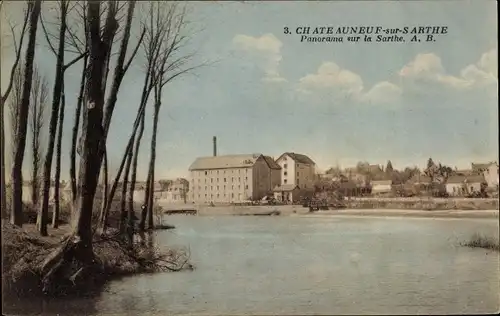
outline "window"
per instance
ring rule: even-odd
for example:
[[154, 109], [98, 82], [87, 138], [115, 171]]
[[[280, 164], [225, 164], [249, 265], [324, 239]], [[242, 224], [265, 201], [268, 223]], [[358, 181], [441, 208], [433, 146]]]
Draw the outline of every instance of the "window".
[[232, 179], [232, 182], [234, 182], [234, 177], [230, 178]]
[[248, 177], [245, 177], [246, 182], [248, 179]]
[[234, 193], [233, 194], [232, 192], [231, 197], [234, 198]]
[[227, 178], [224, 178], [224, 182], [227, 182], [226, 179]]
[[219, 194], [217, 194], [217, 198], [219, 198]]
[[284, 171], [284, 176], [287, 176], [287, 171]]
[[248, 185], [247, 186], [246, 184], [245, 189], [248, 189]]
[[213, 183], [213, 178], [209, 179], [211, 180], [211, 183]]
[[207, 197], [207, 194], [205, 194], [205, 197]]
[[232, 189], [234, 189], [234, 185], [232, 185]]
[[297, 185], [299, 185], [299, 181], [298, 177], [296, 181]]
[[217, 186], [217, 190], [219, 190], [219, 186]]
[[217, 174], [219, 174], [219, 170], [217, 170]]
[[205, 175], [209, 174], [207, 173], [209, 172], [205, 171]]
[[299, 176], [299, 172], [297, 172], [297, 178]]
[[287, 184], [287, 179], [284, 179], [284, 184]]
[[199, 193], [198, 198], [201, 198], [200, 194]]
[[219, 178], [217, 178], [217, 182], [219, 182]]
[[226, 185], [224, 185], [224, 190], [226, 190]]
[[286, 162], [283, 166], [284, 169], [287, 169], [287, 165]]

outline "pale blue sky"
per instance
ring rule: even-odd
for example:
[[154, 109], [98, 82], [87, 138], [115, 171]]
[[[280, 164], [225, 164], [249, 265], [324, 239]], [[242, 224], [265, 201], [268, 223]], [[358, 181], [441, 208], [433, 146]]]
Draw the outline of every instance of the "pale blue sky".
[[[354, 166], [359, 159], [384, 165], [389, 158], [396, 168], [412, 165], [424, 165], [429, 156], [452, 166], [467, 167], [471, 161], [498, 160], [497, 81], [497, 29], [496, 2], [492, 1], [343, 1], [333, 2], [250, 2], [190, 2], [190, 19], [198, 32], [193, 36], [189, 50], [198, 52], [193, 65], [205, 60], [211, 63], [172, 83], [165, 89], [159, 127], [157, 155], [157, 178], [186, 176], [188, 167], [197, 156], [212, 155], [212, 136], [218, 136], [218, 154], [254, 153], [258, 152], [277, 157], [283, 152], [292, 151], [308, 154], [322, 170], [337, 163], [342, 167]], [[298, 26], [365, 26], [392, 27], [437, 25], [448, 26], [449, 33], [433, 43], [300, 43], [299, 36], [282, 34], [284, 25], [294, 29]], [[108, 145], [112, 167], [117, 168], [133, 124], [142, 87], [143, 74], [138, 66], [132, 68], [124, 80], [113, 119]], [[44, 46], [45, 40], [40, 36], [36, 60], [52, 80], [54, 71], [54, 57]], [[75, 101], [69, 100], [66, 116], [63, 153], [68, 158]], [[145, 174], [149, 151], [151, 120], [150, 110], [140, 158], [140, 178]], [[75, 65], [66, 76], [67, 96], [74, 96], [77, 92], [81, 65]], [[10, 64], [12, 58], [4, 54], [2, 63]], [[63, 169], [66, 178], [68, 166], [65, 159]]]

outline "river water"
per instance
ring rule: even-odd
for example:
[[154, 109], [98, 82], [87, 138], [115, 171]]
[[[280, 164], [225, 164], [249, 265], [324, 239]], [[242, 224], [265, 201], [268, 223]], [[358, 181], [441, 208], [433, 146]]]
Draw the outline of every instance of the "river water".
[[24, 301], [11, 308], [14, 314], [73, 315], [170, 315], [327, 314], [438, 314], [493, 313], [499, 311], [499, 253], [482, 249], [471, 249], [459, 246], [460, 241], [468, 240], [473, 233], [480, 232], [498, 239], [498, 220], [353, 217], [237, 217], [172, 216], [164, 218], [176, 226], [177, 230], [157, 232], [156, 241], [162, 247], [189, 246], [195, 271], [133, 276], [111, 282], [99, 297], [45, 301]]

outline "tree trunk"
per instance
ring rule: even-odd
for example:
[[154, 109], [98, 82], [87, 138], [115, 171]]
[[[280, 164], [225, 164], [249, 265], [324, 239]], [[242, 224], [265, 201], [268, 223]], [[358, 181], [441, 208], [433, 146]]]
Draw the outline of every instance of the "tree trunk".
[[[145, 113], [143, 112], [140, 123], [139, 132], [136, 140], [135, 147], [132, 164], [132, 171], [129, 191], [128, 202], [128, 212], [133, 214], [134, 202], [134, 194], [137, 172], [138, 158], [140, 147], [141, 140], [144, 132], [145, 118]], [[141, 221], [142, 223], [142, 218]]]
[[104, 153], [104, 144], [102, 143], [103, 133], [102, 125], [104, 94], [102, 88], [105, 62], [107, 58], [106, 53], [111, 42], [101, 40], [100, 31], [100, 2], [89, 1], [87, 4], [87, 11], [89, 59], [88, 63], [89, 75], [86, 79], [87, 98], [83, 113], [82, 131], [81, 140], [83, 146], [80, 161], [80, 168], [78, 180], [78, 192], [73, 223], [73, 235], [81, 244], [85, 248], [92, 253], [92, 229], [91, 224], [93, 203], [97, 185], [100, 166], [100, 160]]
[[58, 228], [59, 217], [60, 211], [60, 185], [61, 163], [62, 137], [64, 119], [65, 103], [64, 80], [63, 77], [62, 93], [60, 109], [59, 114], [59, 120], [57, 140], [56, 157], [55, 183], [54, 194], [54, 205], [52, 221], [52, 228]]
[[37, 221], [37, 228], [42, 236], [47, 236], [47, 231], [48, 213], [51, 182], [51, 171], [57, 127], [60, 103], [61, 99], [63, 84], [65, 42], [67, 5], [61, 0], [61, 6], [60, 4], [61, 13], [59, 33], [59, 38], [55, 78], [53, 92], [51, 115], [49, 126], [49, 140], [44, 163], [43, 182], [43, 199], [42, 206], [39, 210]]
[[123, 180], [121, 197], [120, 210], [120, 233], [124, 233], [126, 229], [126, 218], [127, 213], [126, 209], [127, 195], [127, 191], [129, 179], [130, 170], [133, 156], [133, 152], [131, 148], [127, 154], [127, 158]]
[[5, 134], [4, 121], [5, 123], [4, 114], [4, 103], [2, 103], [0, 111], [0, 120], [1, 124], [0, 137], [0, 144], [1, 148], [0, 149], [1, 177], [0, 182], [1, 180], [1, 194], [0, 198], [1, 204], [1, 218], [5, 218], [8, 216], [6, 200], [7, 199], [6, 190], [6, 183], [5, 178], [6, 174], [5, 161]]
[[71, 157], [70, 162], [70, 177], [72, 194], [72, 198], [73, 204], [76, 200], [77, 193], [76, 170], [76, 152], [78, 137], [78, 133], [81, 114], [81, 110], [84, 97], [85, 82], [87, 71], [87, 64], [88, 58], [87, 54], [84, 58], [81, 79], [80, 84], [80, 88], [75, 114], [75, 122], [73, 126], [72, 135]]
[[144, 197], [144, 201], [143, 205], [146, 207], [141, 209], [141, 216], [140, 221], [139, 228], [142, 232], [145, 228], [148, 214], [148, 206], [150, 202], [151, 191], [154, 189], [152, 185], [151, 180], [152, 173], [150, 168], [148, 168], [148, 172], [146, 184], [146, 188]]
[[[146, 104], [153, 86], [152, 86], [150, 73], [146, 73], [141, 99], [141, 101], [134, 124], [132, 134], [129, 139], [128, 143], [117, 174], [114, 181], [109, 194], [108, 200], [108, 204], [104, 212], [101, 212], [99, 222], [99, 232], [102, 233], [107, 225], [107, 220], [111, 206], [118, 184], [120, 178], [126, 164], [127, 164], [126, 170], [127, 180], [128, 180], [129, 171], [130, 167], [131, 159], [129, 161], [129, 156], [133, 151], [133, 147], [136, 134], [145, 111]], [[126, 198], [126, 194], [122, 194], [122, 198]], [[122, 187], [122, 191], [125, 189], [125, 193], [127, 188]]]
[[148, 198], [149, 200], [147, 206], [147, 211], [148, 229], [154, 229], [153, 216], [153, 200], [154, 194], [155, 172], [156, 148], [156, 141], [158, 125], [159, 116], [159, 112], [161, 105], [161, 87], [159, 92], [155, 91], [155, 105], [153, 122], [153, 126], [151, 144], [151, 154], [149, 167], [150, 181], [150, 190]]
[[22, 175], [22, 168], [26, 144], [27, 121], [29, 110], [31, 88], [32, 84], [33, 66], [35, 55], [36, 34], [41, 7], [41, 0], [37, 0], [29, 5], [33, 6], [30, 14], [29, 29], [29, 38], [25, 56], [24, 77], [22, 100], [18, 114], [17, 131], [17, 139], [13, 140], [15, 144], [14, 161], [12, 169], [12, 191], [13, 207], [11, 215], [11, 223], [18, 226], [22, 226], [23, 220], [22, 185], [23, 180]]

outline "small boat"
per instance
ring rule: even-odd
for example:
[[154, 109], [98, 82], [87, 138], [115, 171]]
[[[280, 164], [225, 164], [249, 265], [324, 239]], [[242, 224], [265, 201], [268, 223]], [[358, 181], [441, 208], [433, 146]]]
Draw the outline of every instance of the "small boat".
[[193, 209], [175, 209], [173, 210], [165, 210], [163, 213], [163, 214], [168, 215], [174, 215], [178, 214], [189, 215], [197, 215], [197, 210]]

